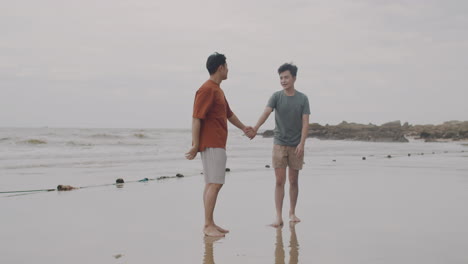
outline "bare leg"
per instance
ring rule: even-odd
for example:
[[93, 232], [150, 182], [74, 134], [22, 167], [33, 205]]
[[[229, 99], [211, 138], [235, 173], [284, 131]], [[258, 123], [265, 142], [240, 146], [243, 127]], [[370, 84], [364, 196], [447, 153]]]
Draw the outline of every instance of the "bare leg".
[[219, 192], [222, 186], [222, 184], [207, 183], [205, 187], [204, 196], [205, 218], [204, 232], [206, 236], [220, 237], [225, 235], [219, 231], [215, 225], [213, 216], [217, 198]]
[[294, 169], [289, 168], [289, 178], [290, 188], [289, 192], [290, 198], [290, 211], [289, 213], [290, 221], [295, 222], [300, 222], [301, 220], [296, 216], [295, 211], [296, 206], [299, 192], [298, 181], [299, 171]]
[[284, 187], [286, 179], [286, 168], [276, 168], [275, 171], [276, 180], [275, 189], [275, 200], [276, 212], [277, 214], [275, 222], [272, 223], [271, 226], [276, 227], [283, 226], [282, 211], [284, 195]]
[[[216, 228], [216, 230], [217, 228], [219, 232], [224, 233], [229, 233], [229, 230], [223, 228], [215, 224]], [[203, 191], [203, 204], [205, 204], [206, 196], [206, 190], [208, 190], [208, 184], [205, 184], [205, 191]]]
[[[229, 230], [223, 228], [215, 224], [215, 225], [218, 230], [219, 231], [223, 233], [229, 233]], [[206, 184], [205, 187], [203, 197], [203, 199], [204, 205], [206, 200], [206, 195], [209, 184]]]

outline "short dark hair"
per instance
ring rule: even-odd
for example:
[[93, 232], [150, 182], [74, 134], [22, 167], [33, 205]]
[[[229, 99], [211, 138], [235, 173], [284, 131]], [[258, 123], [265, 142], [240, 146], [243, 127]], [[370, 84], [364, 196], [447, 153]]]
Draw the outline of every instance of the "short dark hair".
[[281, 74], [282, 72], [289, 71], [293, 77], [296, 77], [298, 69], [299, 68], [295, 65], [291, 63], [285, 63], [279, 67], [278, 70], [278, 74]]
[[207, 69], [210, 75], [212, 75], [216, 72], [219, 67], [220, 66], [226, 64], [226, 59], [225, 55], [215, 52], [208, 57], [206, 64]]

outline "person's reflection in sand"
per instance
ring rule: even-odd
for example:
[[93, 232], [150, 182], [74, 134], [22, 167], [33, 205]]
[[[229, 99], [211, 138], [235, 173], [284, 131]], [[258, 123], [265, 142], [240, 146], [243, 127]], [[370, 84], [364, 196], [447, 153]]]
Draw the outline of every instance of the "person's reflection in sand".
[[291, 232], [290, 241], [290, 245], [289, 243], [290, 251], [290, 258], [289, 263], [292, 264], [296, 264], [298, 263], [299, 251], [299, 245], [296, 233], [295, 227], [297, 223], [298, 222], [290, 222], [290, 234]]
[[275, 264], [284, 264], [285, 262], [285, 255], [283, 242], [282, 233], [282, 228], [281, 226], [276, 228], [276, 235], [275, 254]]
[[[290, 250], [289, 253], [289, 264], [296, 264], [298, 263], [299, 251], [299, 246], [297, 237], [295, 229], [295, 225], [298, 224], [294, 222], [290, 222], [290, 233], [291, 233], [289, 245]], [[276, 233], [275, 256], [275, 263], [278, 264], [284, 264], [285, 262], [285, 253], [282, 235], [282, 227], [278, 227], [277, 229], [276, 227]]]
[[203, 260], [203, 264], [213, 264], [215, 263], [214, 258], [214, 248], [213, 244], [217, 241], [223, 238], [224, 237], [214, 237], [206, 236], [204, 237], [205, 251]]

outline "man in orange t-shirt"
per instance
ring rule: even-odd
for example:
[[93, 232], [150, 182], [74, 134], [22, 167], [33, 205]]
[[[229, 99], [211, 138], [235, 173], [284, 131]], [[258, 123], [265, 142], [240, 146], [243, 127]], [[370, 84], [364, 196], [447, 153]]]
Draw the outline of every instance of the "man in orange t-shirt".
[[252, 127], [246, 127], [236, 116], [231, 110], [220, 85], [222, 81], [227, 79], [228, 73], [226, 58], [223, 54], [215, 53], [208, 57], [206, 65], [210, 77], [199, 89], [196, 94], [193, 111], [192, 132], [192, 147], [185, 155], [187, 159], [191, 160], [195, 158], [198, 152], [201, 152], [201, 157], [204, 171], [205, 183], [206, 183], [203, 196], [205, 212], [205, 219], [204, 232], [206, 236], [220, 237], [224, 236], [229, 231], [216, 225], [213, 218], [213, 214], [218, 194], [225, 181], [226, 161], [227, 161], [226, 150], [226, 144], [228, 132], [227, 127], [227, 121], [240, 129], [250, 137], [254, 135]]

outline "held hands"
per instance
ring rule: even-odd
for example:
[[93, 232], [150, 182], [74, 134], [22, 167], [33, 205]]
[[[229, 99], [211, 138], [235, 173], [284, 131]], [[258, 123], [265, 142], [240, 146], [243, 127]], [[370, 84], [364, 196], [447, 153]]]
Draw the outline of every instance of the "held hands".
[[256, 135], [257, 133], [253, 127], [249, 126], [248, 126], [243, 129], [244, 134], [252, 140]]
[[193, 160], [196, 156], [198, 152], [198, 147], [196, 146], [192, 146], [190, 150], [185, 154], [186, 159], [191, 160]]

